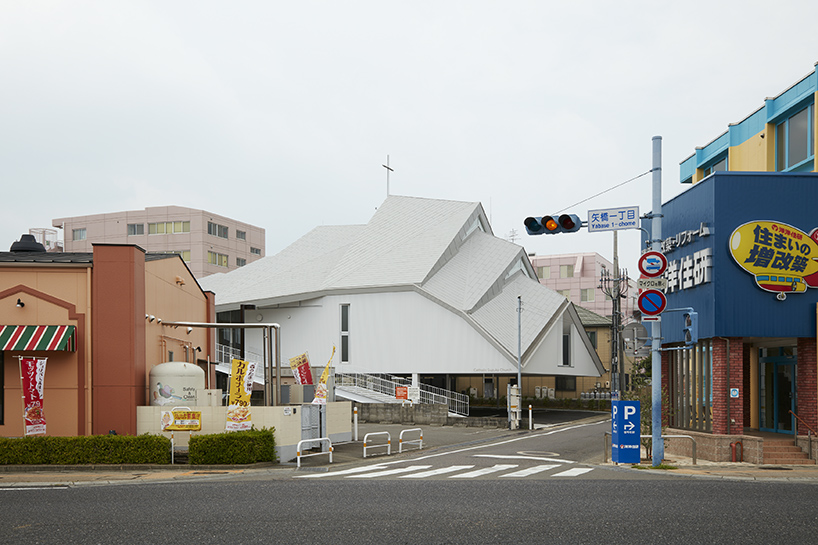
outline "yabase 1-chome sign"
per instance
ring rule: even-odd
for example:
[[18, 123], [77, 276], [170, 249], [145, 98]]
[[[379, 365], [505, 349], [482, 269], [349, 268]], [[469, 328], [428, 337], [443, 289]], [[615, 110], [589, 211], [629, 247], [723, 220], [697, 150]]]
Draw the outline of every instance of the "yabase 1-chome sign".
[[743, 224], [734, 230], [730, 238], [730, 253], [739, 266], [754, 276], [757, 284], [761, 289], [779, 294], [779, 298], [783, 299], [787, 293], [801, 293], [806, 291], [807, 287], [818, 288], [818, 229], [813, 230], [810, 235], [788, 224], [770, 221], [754, 221]]

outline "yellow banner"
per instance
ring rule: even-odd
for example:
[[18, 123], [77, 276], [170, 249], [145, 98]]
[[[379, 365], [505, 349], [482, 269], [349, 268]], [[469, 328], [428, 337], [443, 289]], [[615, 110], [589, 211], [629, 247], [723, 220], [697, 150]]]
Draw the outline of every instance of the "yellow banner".
[[331, 363], [335, 353], [336, 347], [333, 345], [331, 356], [322, 374], [319, 382], [315, 389], [315, 396], [312, 404], [326, 404], [328, 392], [328, 386], [327, 386]]
[[226, 431], [250, 430], [252, 426], [250, 411], [250, 401], [253, 385], [253, 377], [255, 373], [256, 363], [233, 359], [226, 417]]

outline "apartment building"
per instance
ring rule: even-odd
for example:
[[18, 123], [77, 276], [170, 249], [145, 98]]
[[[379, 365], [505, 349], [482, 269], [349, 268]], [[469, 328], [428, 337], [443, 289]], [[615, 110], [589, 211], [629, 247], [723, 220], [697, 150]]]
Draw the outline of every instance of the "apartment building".
[[65, 252], [91, 252], [93, 243], [132, 244], [137, 245], [149, 253], [178, 253], [195, 276], [201, 278], [211, 274], [234, 270], [265, 256], [265, 229], [206, 211], [178, 206], [151, 207], [141, 210], [72, 217], [59, 218], [52, 220], [52, 226], [63, 230]]

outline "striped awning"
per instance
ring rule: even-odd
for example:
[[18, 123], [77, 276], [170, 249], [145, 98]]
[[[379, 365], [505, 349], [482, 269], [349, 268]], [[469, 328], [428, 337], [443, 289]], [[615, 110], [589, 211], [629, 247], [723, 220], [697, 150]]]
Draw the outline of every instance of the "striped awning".
[[15, 351], [76, 351], [76, 341], [75, 326], [66, 325], [56, 326], [32, 326], [0, 326], [0, 350]]

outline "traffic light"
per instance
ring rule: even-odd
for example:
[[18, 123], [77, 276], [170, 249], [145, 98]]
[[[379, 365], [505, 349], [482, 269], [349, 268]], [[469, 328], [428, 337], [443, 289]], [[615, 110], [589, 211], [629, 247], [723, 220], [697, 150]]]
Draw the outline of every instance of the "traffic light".
[[558, 216], [529, 217], [524, 220], [524, 224], [529, 235], [534, 235], [547, 234], [566, 233], [577, 232], [581, 227], [582, 223], [578, 216], [573, 214], [563, 214]]
[[693, 346], [697, 344], [698, 340], [698, 314], [694, 311], [689, 311], [684, 313], [683, 318], [684, 322], [683, 323], [684, 341], [686, 346]]

